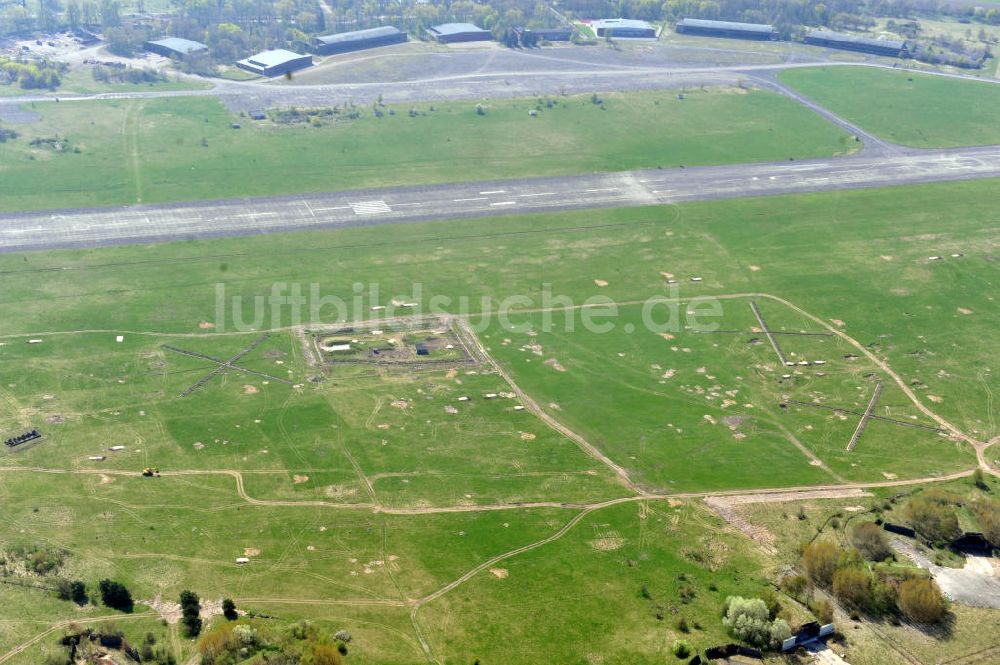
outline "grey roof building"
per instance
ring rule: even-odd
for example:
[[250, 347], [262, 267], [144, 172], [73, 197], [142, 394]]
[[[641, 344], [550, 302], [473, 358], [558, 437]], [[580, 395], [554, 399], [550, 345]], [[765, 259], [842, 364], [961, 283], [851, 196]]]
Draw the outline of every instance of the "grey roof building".
[[313, 48], [315, 53], [325, 55], [349, 52], [407, 42], [407, 33], [391, 26], [380, 27], [317, 37], [313, 40]]
[[248, 71], [270, 77], [282, 75], [308, 67], [312, 65], [312, 56], [299, 54], [283, 49], [277, 49], [263, 52], [237, 62], [237, 66]]
[[532, 37], [550, 42], [559, 41], [570, 41], [574, 32], [573, 28], [568, 27], [564, 28], [519, 28], [514, 29], [523, 37]]
[[208, 50], [208, 46], [202, 43], [182, 38], [174, 37], [167, 37], [162, 39], [147, 41], [144, 45], [144, 50], [168, 57], [183, 58], [194, 53], [203, 52]]
[[724, 37], [744, 39], [771, 40], [777, 38], [778, 34], [773, 25], [685, 18], [677, 23], [676, 28], [677, 33], [707, 36]]
[[428, 28], [427, 32], [430, 37], [441, 43], [449, 43], [479, 41], [487, 41], [492, 40], [492, 33], [479, 27], [469, 23], [446, 23]]
[[862, 52], [893, 57], [909, 57], [908, 49], [905, 40], [878, 39], [824, 30], [815, 30], [808, 33], [804, 39], [806, 43], [819, 46]]
[[645, 21], [620, 18], [615, 19], [603, 19], [592, 21], [591, 26], [598, 37], [606, 37], [650, 39], [657, 37], [657, 29]]

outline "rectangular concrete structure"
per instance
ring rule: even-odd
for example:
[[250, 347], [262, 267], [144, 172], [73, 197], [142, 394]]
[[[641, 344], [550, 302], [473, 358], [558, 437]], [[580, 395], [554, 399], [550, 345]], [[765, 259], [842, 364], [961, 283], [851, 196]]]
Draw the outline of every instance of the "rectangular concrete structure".
[[552, 42], [559, 41], [570, 41], [574, 30], [568, 26], [564, 28], [517, 28], [518, 35], [525, 37]]
[[778, 33], [772, 25], [685, 18], [677, 23], [675, 29], [679, 34], [762, 40], [772, 40], [777, 39]]
[[469, 23], [449, 23], [435, 26], [428, 28], [427, 33], [431, 38], [441, 43], [450, 43], [484, 41], [490, 41], [493, 37], [491, 32]]
[[406, 42], [408, 38], [406, 33], [392, 26], [384, 26], [375, 28], [316, 37], [313, 41], [313, 49], [316, 54], [326, 55], [358, 51]]
[[304, 55], [281, 49], [263, 52], [237, 62], [237, 66], [247, 71], [270, 77], [282, 75], [306, 68], [312, 65], [312, 55]]
[[191, 40], [175, 37], [167, 37], [162, 39], [147, 41], [144, 45], [144, 50], [168, 57], [181, 59], [191, 54], [203, 52], [207, 52], [208, 46], [202, 43]]

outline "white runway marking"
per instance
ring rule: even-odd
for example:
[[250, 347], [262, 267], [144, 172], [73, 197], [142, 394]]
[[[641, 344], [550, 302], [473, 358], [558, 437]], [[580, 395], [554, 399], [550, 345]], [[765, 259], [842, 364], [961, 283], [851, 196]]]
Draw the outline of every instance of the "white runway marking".
[[365, 215], [391, 213], [392, 211], [391, 207], [381, 200], [376, 201], [360, 202], [353, 202], [349, 204], [355, 213], [359, 215]]
[[475, 197], [471, 198], [465, 198], [453, 199], [453, 202], [465, 202], [478, 201], [487, 200], [487, 197]]
[[315, 212], [322, 212], [336, 210], [342, 210], [351, 209], [351, 206], [347, 205], [342, 206], [338, 206], [318, 208], [311, 209]]
[[620, 189], [618, 188], [596, 188], [594, 189], [587, 189], [583, 191], [588, 192], [592, 193], [595, 192], [616, 191], [620, 191]]
[[545, 192], [543, 193], [521, 194], [520, 197], [534, 197], [551, 196], [557, 194], [554, 192]]
[[246, 217], [253, 218], [264, 216], [273, 216], [278, 213], [272, 212], [251, 212], [235, 215], [233, 216], [238, 218], [242, 218]]
[[502, 202], [495, 202], [489, 204], [492, 206], [503, 206], [516, 205], [516, 201], [504, 201]]
[[502, 190], [494, 190], [484, 191], [478, 192], [482, 195], [502, 194], [506, 191], [501, 189]]

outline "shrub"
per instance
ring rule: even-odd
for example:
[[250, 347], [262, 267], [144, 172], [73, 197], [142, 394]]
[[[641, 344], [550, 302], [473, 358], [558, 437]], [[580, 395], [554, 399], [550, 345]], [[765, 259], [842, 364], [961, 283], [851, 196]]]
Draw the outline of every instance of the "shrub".
[[200, 617], [201, 606], [199, 597], [194, 593], [188, 590], [180, 592], [180, 602], [182, 614], [181, 622], [185, 627], [188, 637], [195, 637], [200, 634], [202, 626], [202, 620]]
[[840, 568], [835, 574], [833, 581], [833, 592], [839, 600], [849, 607], [861, 609], [868, 609], [872, 607], [872, 581], [870, 573], [863, 568], [855, 567]]
[[771, 634], [772, 624], [767, 606], [762, 599], [749, 599], [741, 597], [730, 597], [727, 601], [727, 606], [723, 623], [734, 637], [751, 645], [764, 647], [771, 643]]
[[981, 501], [977, 506], [977, 515], [985, 538], [996, 547], [1000, 548], [1000, 504], [992, 501]]
[[85, 584], [81, 581], [77, 580], [59, 580], [57, 583], [57, 588], [56, 592], [58, 597], [63, 600], [72, 601], [83, 606], [88, 600]]
[[679, 659], [687, 658], [691, 653], [691, 646], [686, 640], [678, 639], [673, 642], [671, 652]]
[[902, 583], [899, 590], [899, 607], [903, 614], [912, 621], [928, 624], [939, 622], [945, 615], [947, 608], [944, 598], [937, 584], [932, 579], [911, 579]]
[[99, 590], [103, 604], [107, 607], [125, 612], [132, 612], [134, 604], [129, 590], [121, 583], [107, 579], [99, 581]]
[[832, 582], [833, 578], [840, 556], [840, 550], [833, 542], [822, 540], [813, 543], [806, 547], [803, 553], [803, 563], [807, 575], [813, 583], [823, 586], [829, 586]]
[[952, 507], [941, 502], [941, 499], [935, 496], [929, 496], [930, 490], [922, 496], [910, 500], [907, 505], [907, 515], [911, 524], [916, 531], [929, 540], [937, 544], [948, 544], [961, 534], [956, 513]]
[[227, 598], [223, 600], [222, 607], [223, 616], [230, 621], [236, 620], [239, 616], [234, 602], [231, 599]]
[[676, 626], [678, 630], [683, 633], [690, 633], [690, 628], [687, 621], [685, 617], [680, 617], [677, 622]]
[[311, 649], [312, 665], [342, 665], [342, 658], [337, 648], [329, 644], [314, 644]]
[[976, 487], [982, 490], [986, 490], [989, 488], [985, 480], [982, 468], [978, 467], [973, 472], [972, 480], [975, 486]]
[[851, 532], [851, 542], [863, 555], [867, 559], [874, 561], [881, 561], [892, 556], [892, 550], [887, 543], [882, 528], [873, 522], [862, 522], [854, 527]]
[[809, 609], [820, 622], [824, 624], [832, 622], [834, 614], [833, 606], [827, 599], [820, 599], [809, 602]]
[[805, 576], [797, 574], [785, 577], [782, 581], [782, 586], [788, 594], [794, 597], [800, 596], [803, 592], [807, 584], [807, 580]]

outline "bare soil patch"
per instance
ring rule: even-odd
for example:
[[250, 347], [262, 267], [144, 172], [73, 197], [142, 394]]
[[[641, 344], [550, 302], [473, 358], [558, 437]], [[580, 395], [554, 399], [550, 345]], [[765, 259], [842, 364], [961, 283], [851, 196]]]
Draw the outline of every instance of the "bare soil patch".
[[293, 484], [301, 484], [309, 481], [309, 475], [302, 475], [296, 474], [293, 477]]
[[490, 573], [499, 579], [506, 579], [509, 574], [508, 570], [503, 568], [491, 568]]
[[544, 364], [551, 367], [557, 371], [562, 372], [567, 372], [566, 368], [559, 363], [555, 358], [551, 358], [543, 362]]
[[256, 387], [248, 384], [243, 386], [243, 394], [248, 395], [259, 393], [259, 389]]
[[213, 329], [216, 327], [215, 324], [205, 321], [203, 321], [198, 324], [199, 329]]

